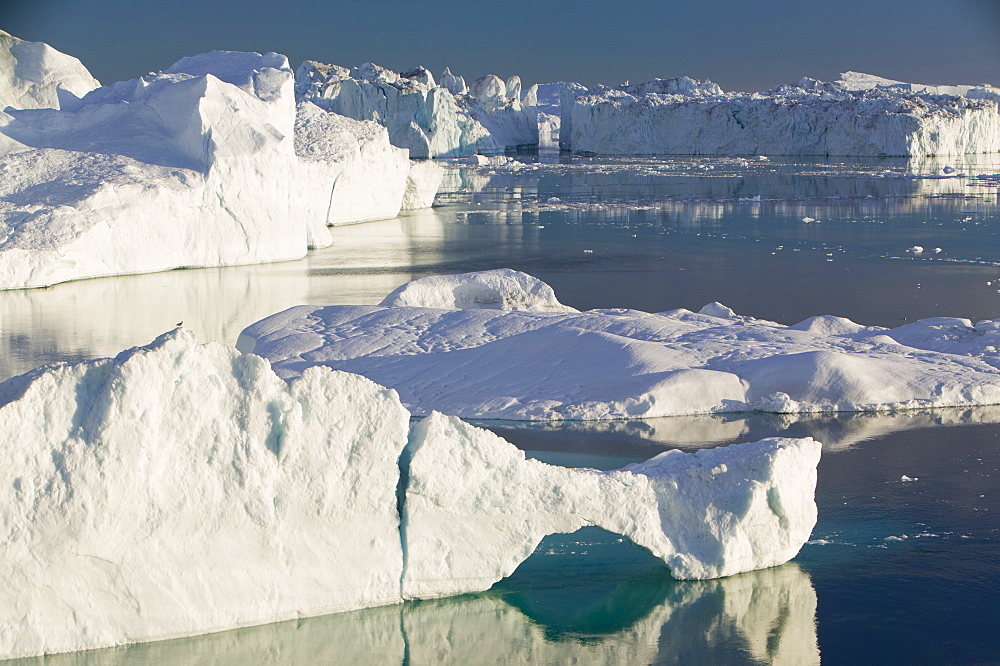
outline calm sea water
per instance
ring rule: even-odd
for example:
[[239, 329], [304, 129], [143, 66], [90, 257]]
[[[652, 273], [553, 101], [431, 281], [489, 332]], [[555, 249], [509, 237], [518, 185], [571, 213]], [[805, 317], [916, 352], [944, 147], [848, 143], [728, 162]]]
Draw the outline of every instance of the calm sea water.
[[[742, 313], [790, 324], [815, 314], [845, 315], [861, 323], [891, 326], [925, 316], [1000, 317], [1000, 212], [997, 186], [1000, 156], [950, 162], [691, 159], [581, 159], [542, 154], [484, 170], [452, 165], [439, 207], [391, 220], [333, 230], [336, 244], [299, 262], [91, 280], [24, 292], [0, 292], [0, 380], [48, 362], [109, 355], [151, 339], [181, 320], [204, 339], [232, 344], [244, 325], [298, 303], [376, 303], [397, 285], [424, 275], [502, 267], [524, 270], [552, 284], [561, 301], [579, 308], [622, 307], [659, 311], [720, 301]], [[609, 469], [645, 459], [669, 447], [688, 450], [774, 436], [814, 436], [825, 444], [817, 491], [820, 523], [798, 557], [783, 567], [713, 581], [675, 582], [649, 553], [596, 528], [546, 538], [515, 574], [485, 593], [271, 625], [203, 637], [25, 661], [59, 664], [178, 663], [861, 663], [1000, 663], [994, 632], [1000, 621], [995, 598], [1000, 587], [1000, 408], [794, 418], [772, 415], [735, 415], [592, 424], [484, 423], [535, 457], [555, 464]]]

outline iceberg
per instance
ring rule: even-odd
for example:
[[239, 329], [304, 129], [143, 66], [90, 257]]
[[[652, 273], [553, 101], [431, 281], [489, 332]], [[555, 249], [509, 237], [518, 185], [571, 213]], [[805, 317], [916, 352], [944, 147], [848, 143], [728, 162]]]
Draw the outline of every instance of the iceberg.
[[[697, 313], [682, 309], [653, 314], [631, 310], [539, 311], [516, 309], [535, 302], [558, 304], [553, 295], [539, 300], [541, 289], [533, 278], [506, 269], [421, 280], [400, 289], [377, 306], [298, 306], [275, 314], [243, 329], [236, 347], [268, 358], [280, 376], [290, 380], [315, 364], [358, 373], [397, 390], [408, 409], [423, 416], [434, 410], [466, 418], [526, 420], [600, 420], [748, 411], [787, 413], [850, 411], [878, 411], [1000, 404], [1000, 320], [973, 323], [959, 318], [926, 319], [893, 329], [863, 326], [836, 316], [815, 317], [791, 326], [738, 315], [719, 303], [710, 304]], [[523, 296], [501, 295], [488, 282], [502, 282], [509, 289], [526, 288]]]
[[422, 67], [403, 73], [397, 73], [373, 63], [366, 63], [353, 69], [306, 60], [296, 71], [296, 96], [299, 101], [309, 101], [325, 109], [354, 119], [375, 121], [386, 127], [393, 145], [408, 149], [412, 158], [457, 157], [480, 153], [493, 154], [538, 144], [538, 130], [534, 107], [522, 102], [520, 78], [513, 77], [506, 83], [495, 76], [487, 75], [466, 86], [464, 79], [445, 69], [439, 86], [430, 72]]
[[146, 345], [111, 358], [43, 367], [0, 384], [0, 435], [6, 459], [0, 478], [4, 550], [0, 565], [0, 658], [38, 655], [161, 639], [483, 589], [513, 570], [546, 534], [595, 524], [617, 531], [661, 558], [676, 578], [710, 578], [780, 564], [795, 556], [817, 520], [814, 493], [820, 444], [812, 439], [774, 439], [687, 454], [674, 451], [613, 472], [553, 467], [530, 459], [501, 438], [451, 417], [435, 414], [414, 425], [396, 393], [357, 375], [313, 367], [286, 384], [263, 359], [216, 344], [198, 345], [193, 334], [178, 327]]
[[39, 287], [87, 277], [162, 271], [180, 267], [228, 266], [300, 259], [311, 248], [330, 245], [328, 226], [396, 216], [405, 202], [409, 208], [430, 205], [439, 174], [424, 166], [412, 168], [405, 152], [391, 146], [384, 128], [327, 113], [310, 104], [295, 105], [292, 73], [284, 56], [274, 53], [214, 52], [185, 58], [161, 73], [98, 88], [60, 109], [8, 109], [0, 114], [0, 289]]
[[45, 43], [24, 41], [0, 29], [0, 112], [9, 106], [18, 109], [51, 108], [59, 109], [64, 102], [72, 106], [75, 101], [101, 85], [78, 59], [58, 51]]
[[828, 83], [808, 78], [761, 93], [724, 93], [715, 83], [687, 78], [659, 79], [641, 84], [587, 89], [564, 88], [561, 99], [560, 148], [586, 154], [630, 155], [669, 154], [692, 155], [772, 155], [921, 156], [1000, 152], [1000, 95], [989, 86], [948, 88], [908, 85], [847, 73], [839, 83]]

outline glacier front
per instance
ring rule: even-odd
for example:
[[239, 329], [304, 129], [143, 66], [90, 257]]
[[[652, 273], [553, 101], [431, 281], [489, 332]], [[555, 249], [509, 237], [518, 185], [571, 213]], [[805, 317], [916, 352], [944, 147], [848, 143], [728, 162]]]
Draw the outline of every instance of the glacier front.
[[679, 578], [710, 578], [780, 564], [797, 554], [816, 522], [815, 487], [820, 444], [812, 439], [774, 439], [687, 454], [674, 451], [611, 473], [554, 467], [529, 459], [502, 438], [453, 418], [434, 413], [414, 426], [395, 392], [356, 375], [315, 367], [286, 384], [263, 359], [216, 344], [198, 345], [193, 334], [179, 328], [113, 358], [43, 367], [0, 384], [0, 434], [6, 461], [0, 473], [0, 508], [3, 549], [0, 568], [0, 658], [71, 651], [205, 633], [243, 626], [485, 589], [514, 569], [548, 533], [599, 524], [649, 549]]
[[401, 288], [378, 306], [298, 306], [273, 315], [245, 328], [236, 347], [268, 358], [279, 375], [289, 380], [315, 364], [358, 373], [397, 390], [404, 404], [417, 415], [435, 410], [467, 418], [530, 420], [584, 420], [623, 419], [756, 410], [779, 413], [888, 410], [1000, 404], [1000, 320], [973, 323], [959, 318], [926, 319], [892, 329], [862, 326], [843, 318], [820, 315], [791, 326], [737, 315], [720, 303], [709, 304], [697, 313], [682, 309], [653, 314], [631, 310], [574, 311], [561, 305], [536, 279], [509, 269], [422, 279]]
[[987, 86], [957, 88], [963, 95], [937, 94], [948, 89], [908, 85], [847, 73], [841, 82], [828, 83], [808, 78], [761, 93], [725, 93], [711, 81], [702, 82], [688, 78], [658, 79], [641, 84], [587, 89], [567, 87], [562, 90], [560, 147], [577, 153], [616, 155], [790, 155], [837, 156], [921, 156], [1000, 152], [1000, 94]]

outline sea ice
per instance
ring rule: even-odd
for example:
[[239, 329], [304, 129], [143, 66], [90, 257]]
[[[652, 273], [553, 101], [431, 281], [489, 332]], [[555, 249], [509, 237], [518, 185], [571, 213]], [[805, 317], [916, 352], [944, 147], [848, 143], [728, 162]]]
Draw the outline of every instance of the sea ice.
[[77, 59], [60, 52], [45, 43], [23, 41], [0, 29], [0, 112], [9, 106], [18, 109], [49, 108], [59, 109], [64, 101], [72, 107], [76, 100], [101, 85]]
[[910, 156], [1000, 152], [1000, 92], [988, 87], [959, 87], [963, 94], [940, 94], [942, 90], [922, 86], [862, 84], [856, 81], [828, 83], [808, 78], [761, 93], [724, 93], [716, 84], [683, 77], [634, 85], [562, 90], [560, 147], [580, 153], [622, 155], [637, 154]]
[[814, 493], [820, 444], [812, 439], [773, 439], [686, 454], [673, 450], [644, 463], [610, 472], [555, 467], [529, 459], [499, 436], [437, 413], [414, 425], [394, 392], [357, 375], [313, 367], [287, 384], [260, 358], [214, 344], [197, 345], [193, 334], [179, 328], [113, 358], [43, 367], [0, 384], [0, 434], [6, 461], [0, 476], [4, 552], [0, 569], [0, 657], [29, 656], [218, 631], [234, 627], [484, 589], [514, 569], [546, 534], [599, 524], [647, 548], [679, 578], [712, 578], [779, 564], [796, 555], [817, 521]]
[[[505, 270], [426, 279], [401, 288], [379, 306], [296, 306], [245, 328], [236, 347], [268, 358], [281, 376], [289, 380], [315, 364], [362, 374], [398, 391], [404, 404], [417, 415], [435, 410], [468, 418], [531, 420], [599, 420], [758, 410], [778, 413], [886, 410], [1000, 404], [1000, 322], [941, 318], [923, 320], [893, 329], [866, 327], [836, 316], [813, 317], [790, 327], [736, 314], [721, 304], [710, 304], [698, 313], [680, 309], [654, 314], [630, 310], [597, 310], [581, 312], [463, 309], [475, 304], [484, 282], [503, 279], [506, 290], [524, 285], [541, 294], [536, 280]], [[483, 296], [497, 307], [534, 302], [536, 295]], [[400, 296], [413, 292], [413, 301]]]

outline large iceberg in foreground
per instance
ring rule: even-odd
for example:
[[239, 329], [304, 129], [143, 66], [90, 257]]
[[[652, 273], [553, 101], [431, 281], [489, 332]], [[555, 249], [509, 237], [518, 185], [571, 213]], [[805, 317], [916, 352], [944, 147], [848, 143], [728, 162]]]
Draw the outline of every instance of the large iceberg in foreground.
[[409, 149], [411, 158], [451, 157], [497, 153], [510, 149], [536, 146], [539, 142], [533, 91], [529, 90], [522, 100], [520, 78], [514, 77], [505, 82], [493, 75], [484, 76], [467, 88], [463, 78], [455, 76], [446, 68], [439, 86], [430, 72], [421, 67], [400, 74], [369, 62], [352, 69], [307, 60], [296, 71], [296, 92], [298, 100], [312, 102], [325, 109], [354, 119], [375, 121], [387, 127], [393, 145]]
[[560, 148], [580, 153], [609, 154], [760, 155], [915, 156], [1000, 152], [1000, 95], [987, 86], [968, 89], [963, 96], [936, 94], [937, 90], [901, 85], [880, 85], [853, 79], [840, 83], [826, 83], [808, 78], [761, 93], [724, 93], [716, 84], [683, 77], [615, 87], [599, 87], [588, 90], [564, 88], [561, 103]]
[[438, 413], [413, 426], [395, 393], [362, 377], [315, 367], [287, 384], [271, 371], [265, 360], [214, 344], [199, 346], [191, 333], [178, 329], [115, 358], [44, 367], [0, 384], [0, 436], [6, 461], [0, 474], [3, 555], [0, 560], [0, 657], [25, 656], [189, 635], [267, 622], [483, 589], [514, 569], [547, 534], [596, 524], [619, 532], [660, 557], [677, 578], [711, 578], [779, 564], [795, 556], [817, 520], [814, 493], [820, 444], [811, 439], [768, 440], [687, 454], [674, 452], [613, 472], [560, 468], [530, 460], [500, 437]]
[[[259, 321], [243, 330], [236, 347], [268, 358], [279, 375], [290, 379], [318, 364], [362, 374], [397, 390], [405, 406], [418, 415], [435, 410], [468, 418], [531, 420], [600, 420], [759, 410], [773, 412], [867, 411], [1000, 404], [1000, 320], [977, 323], [951, 318], [927, 319], [893, 329], [867, 327], [833, 316], [814, 317], [791, 327], [738, 315], [720, 304], [710, 304], [697, 313], [682, 309], [653, 314], [631, 310], [595, 310], [587, 312], [531, 312], [509, 308], [518, 298], [500, 299], [480, 286], [481, 300], [494, 303], [494, 309], [463, 309], [476, 302], [475, 287], [502, 278], [511, 290], [519, 284], [534, 285], [530, 276], [503, 270], [421, 280], [401, 289], [378, 306], [297, 306]], [[463, 303], [452, 298], [460, 283], [467, 285]], [[397, 294], [415, 294], [404, 301]]]
[[17, 109], [40, 108], [60, 108], [63, 100], [71, 104], [76, 100], [101, 85], [78, 59], [60, 52], [45, 43], [24, 41], [0, 29], [0, 112], [9, 106]]
[[410, 208], [430, 205], [441, 174], [422, 166], [412, 170], [405, 151], [391, 146], [385, 128], [327, 113], [310, 104], [295, 106], [293, 76], [284, 55], [216, 52], [183, 59], [162, 73], [99, 88], [62, 108], [0, 111], [0, 289], [48, 286], [62, 281], [107, 275], [161, 271], [181, 267], [240, 265], [302, 258], [310, 247], [324, 247], [332, 241], [326, 226], [395, 216], [404, 205]]

